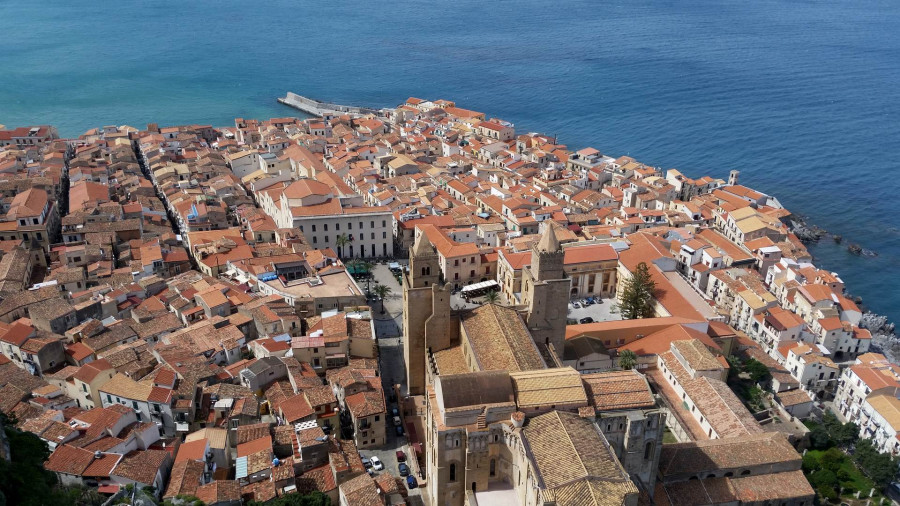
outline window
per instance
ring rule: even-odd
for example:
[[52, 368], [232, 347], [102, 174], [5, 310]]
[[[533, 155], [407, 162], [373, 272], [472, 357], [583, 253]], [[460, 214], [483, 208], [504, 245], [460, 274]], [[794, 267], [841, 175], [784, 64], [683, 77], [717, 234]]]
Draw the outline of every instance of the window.
[[328, 226], [327, 224], [323, 224], [323, 229], [324, 231], [328, 231]]
[[386, 227], [386, 220], [382, 220], [382, 225], [380, 226], [385, 227]]
[[496, 461], [495, 459], [491, 459], [489, 467], [489, 473], [492, 478], [496, 475]]
[[348, 230], [352, 230], [352, 222], [348, 222]]
[[456, 480], [456, 464], [451, 462], [450, 467], [450, 474], [449, 481], [451, 482], [455, 482]]
[[385, 239], [386, 239], [386, 232], [382, 232], [382, 238]]
[[375, 227], [375, 223], [376, 222], [372, 221], [370, 223], [370, 228], [374, 228]]
[[649, 460], [653, 454], [654, 444], [653, 442], [647, 442], [645, 446], [644, 459], [645, 460]]
[[376, 239], [375, 238], [375, 234], [373, 231], [370, 235], [372, 240]]
[[316, 226], [314, 223], [312, 226], [312, 231], [315, 232], [316, 230]]
[[335, 225], [335, 230], [338, 231], [340, 230], [340, 225], [341, 224], [337, 223]]
[[380, 415], [375, 415], [374, 420], [376, 422], [380, 421]]
[[317, 244], [317, 237], [315, 236], [312, 237], [314, 245], [316, 242]]

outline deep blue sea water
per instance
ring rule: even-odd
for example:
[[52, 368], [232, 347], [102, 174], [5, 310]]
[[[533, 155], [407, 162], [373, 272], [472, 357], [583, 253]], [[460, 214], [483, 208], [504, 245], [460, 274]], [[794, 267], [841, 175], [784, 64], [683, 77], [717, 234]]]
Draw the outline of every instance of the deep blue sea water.
[[322, 99], [372, 106], [394, 106], [409, 97], [444, 98], [516, 123], [518, 130], [556, 134], [572, 147], [591, 145], [610, 155], [628, 154], [642, 161], [695, 176], [709, 174], [724, 178], [730, 169], [740, 169], [742, 183], [777, 196], [791, 211], [880, 255], [861, 259], [828, 241], [812, 248], [820, 266], [839, 271], [851, 292], [862, 296], [866, 305], [900, 322], [900, 133], [900, 3], [895, 0], [754, 0], [511, 1], [397, 2], [297, 1], [15, 2], [0, 0], [0, 121], [9, 126], [54, 123], [65, 136], [106, 124], [187, 123], [233, 124], [233, 118], [297, 115], [274, 100], [289, 90]]

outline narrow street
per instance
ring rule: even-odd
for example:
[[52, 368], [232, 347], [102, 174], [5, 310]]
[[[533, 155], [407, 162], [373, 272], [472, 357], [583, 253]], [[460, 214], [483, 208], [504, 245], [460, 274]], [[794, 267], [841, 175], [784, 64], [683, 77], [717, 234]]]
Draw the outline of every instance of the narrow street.
[[[398, 435], [393, 420], [392, 410], [399, 407], [396, 397], [392, 400], [395, 384], [400, 384], [401, 395], [406, 393], [405, 376], [405, 365], [402, 340], [402, 288], [386, 264], [376, 264], [372, 270], [373, 278], [371, 285], [381, 284], [390, 287], [391, 291], [384, 302], [385, 313], [381, 315], [382, 301], [375, 299], [369, 301], [372, 307], [377, 341], [379, 348], [379, 364], [387, 403], [386, 430], [386, 445], [379, 449], [369, 449], [359, 452], [366, 457], [377, 456], [385, 466], [385, 470], [399, 477], [397, 450], [403, 451], [407, 456], [411, 455], [404, 429], [404, 435]], [[409, 491], [409, 503], [413, 505], [425, 505], [421, 494], [421, 487]], [[421, 478], [416, 474], [417, 479], [421, 485]], [[413, 471], [417, 468], [411, 465]]]

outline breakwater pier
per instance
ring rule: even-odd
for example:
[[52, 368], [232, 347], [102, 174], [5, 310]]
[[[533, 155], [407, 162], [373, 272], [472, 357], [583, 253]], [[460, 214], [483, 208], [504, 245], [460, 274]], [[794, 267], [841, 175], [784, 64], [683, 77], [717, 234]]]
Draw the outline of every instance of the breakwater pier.
[[285, 97], [277, 98], [278, 102], [294, 108], [311, 115], [326, 118], [348, 114], [352, 116], [360, 116], [368, 114], [378, 114], [379, 110], [370, 108], [343, 105], [318, 101], [313, 99], [290, 92], [288, 92]]

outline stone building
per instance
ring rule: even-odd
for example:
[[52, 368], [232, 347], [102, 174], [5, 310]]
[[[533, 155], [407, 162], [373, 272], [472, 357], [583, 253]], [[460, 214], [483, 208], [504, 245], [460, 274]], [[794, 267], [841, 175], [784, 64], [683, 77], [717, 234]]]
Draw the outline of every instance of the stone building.
[[454, 506], [501, 503], [529, 506], [551, 504], [559, 506], [582, 504], [637, 504], [638, 489], [595, 424], [575, 413], [537, 408], [538, 415], [529, 419], [517, 406], [515, 381], [505, 371], [439, 376], [429, 388], [426, 404], [427, 469], [429, 494], [435, 504]]
[[571, 281], [564, 273], [564, 253], [554, 231], [555, 224], [548, 222], [539, 241], [532, 247], [532, 258], [530, 268], [522, 271], [522, 300], [526, 309], [525, 318], [526, 324], [538, 346], [552, 346], [558, 355], [562, 355], [564, 347], [567, 310]]
[[410, 252], [409, 271], [403, 275], [403, 320], [405, 361], [410, 395], [422, 395], [425, 391], [426, 369], [426, 353], [428, 349], [439, 350], [448, 348], [452, 339], [458, 340], [458, 320], [451, 318], [450, 297], [450, 288], [440, 283], [440, 268], [437, 254], [427, 235], [421, 234]]

